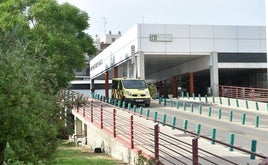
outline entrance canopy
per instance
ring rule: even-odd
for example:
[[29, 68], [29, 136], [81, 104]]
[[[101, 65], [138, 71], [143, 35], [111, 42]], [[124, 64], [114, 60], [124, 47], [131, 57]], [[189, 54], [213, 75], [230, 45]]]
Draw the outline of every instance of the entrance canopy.
[[[111, 79], [113, 75], [112, 69], [117, 66], [119, 71], [118, 76], [135, 77], [141, 77], [153, 80], [163, 80], [173, 75], [182, 74], [189, 72], [201, 71], [207, 69], [212, 65], [211, 54], [214, 53], [266, 53], [265, 34], [265, 26], [235, 26], [201, 25], [180, 25], [158, 24], [137, 24], [128, 31], [102, 52], [90, 61], [90, 75], [91, 79], [103, 79], [103, 73], [108, 72]], [[255, 63], [255, 67], [260, 68], [266, 67], [267, 60], [261, 63]]]

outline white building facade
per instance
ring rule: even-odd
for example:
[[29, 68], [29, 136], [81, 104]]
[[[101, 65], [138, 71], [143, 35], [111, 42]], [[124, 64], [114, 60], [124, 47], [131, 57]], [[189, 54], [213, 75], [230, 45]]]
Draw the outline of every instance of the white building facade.
[[164, 24], [137, 24], [130, 29], [112, 44], [90, 61], [90, 77], [93, 83], [95, 79], [110, 79], [114, 77], [129, 77], [144, 78], [149, 82], [157, 84], [160, 91], [165, 94], [172, 92], [176, 95], [178, 87], [186, 88], [191, 93], [199, 93], [211, 87], [213, 96], [218, 96], [219, 86], [224, 84], [263, 87], [267, 87], [267, 63], [265, 31], [265, 26], [231, 26], [209, 25], [186, 25]]

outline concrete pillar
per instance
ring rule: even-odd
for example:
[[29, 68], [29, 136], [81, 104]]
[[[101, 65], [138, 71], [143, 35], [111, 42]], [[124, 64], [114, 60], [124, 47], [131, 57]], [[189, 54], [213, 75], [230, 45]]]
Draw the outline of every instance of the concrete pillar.
[[83, 124], [81, 120], [79, 120], [76, 116], [75, 118], [75, 123], [74, 134], [77, 135], [82, 135], [83, 133], [83, 129], [82, 131]]
[[82, 124], [82, 131], [81, 135], [84, 136], [85, 134], [85, 125], [83, 121]]
[[173, 91], [172, 89], [173, 93], [173, 97], [176, 98], [177, 98], [177, 80], [176, 76], [174, 76], [172, 77], [173, 87]]
[[93, 94], [95, 91], [94, 83], [94, 79], [91, 79], [90, 86], [91, 96], [93, 96]]
[[[134, 61], [136, 62], [132, 63], [133, 65], [133, 77], [136, 78], [137, 78], [137, 61], [136, 63], [137, 60]], [[135, 56], [134, 58], [136, 59], [137, 57]]]
[[84, 124], [83, 131], [83, 135], [86, 136], [87, 136], [87, 125], [84, 121], [83, 126]]
[[115, 67], [114, 67], [113, 71], [114, 69], [114, 78], [118, 78], [118, 66], [117, 66]]
[[140, 78], [144, 79], [145, 77], [145, 72], [144, 57], [144, 53], [140, 51], [139, 53], [138, 51], [137, 62], [137, 67], [138, 65], [137, 70], [137, 77]]
[[210, 86], [212, 91], [210, 92], [212, 92], [212, 96], [217, 96], [215, 97], [219, 96], [219, 83], [218, 66], [218, 53], [216, 52], [211, 52], [210, 59]]
[[133, 72], [132, 77], [135, 78], [137, 77], [137, 59], [136, 55], [135, 51], [136, 53], [135, 49], [135, 45], [132, 45], [131, 48], [131, 63], [133, 67], [132, 71], [133, 69]]
[[105, 84], [105, 98], [109, 98], [109, 84], [108, 79], [109, 81], [109, 75], [107, 70], [104, 74]]
[[190, 72], [189, 77], [189, 81], [190, 85], [189, 83], [190, 87], [190, 93], [189, 93], [191, 97], [194, 92], [194, 73], [192, 72]]
[[129, 78], [131, 76], [130, 71], [131, 71], [130, 66], [131, 66], [130, 61], [131, 60], [127, 61], [127, 77]]

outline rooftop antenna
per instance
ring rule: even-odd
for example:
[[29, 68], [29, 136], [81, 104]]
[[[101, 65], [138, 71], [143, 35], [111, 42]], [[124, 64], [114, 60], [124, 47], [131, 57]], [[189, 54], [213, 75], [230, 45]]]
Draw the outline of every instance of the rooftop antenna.
[[105, 17], [103, 17], [104, 25], [104, 37], [106, 34], [106, 26], [107, 22]]

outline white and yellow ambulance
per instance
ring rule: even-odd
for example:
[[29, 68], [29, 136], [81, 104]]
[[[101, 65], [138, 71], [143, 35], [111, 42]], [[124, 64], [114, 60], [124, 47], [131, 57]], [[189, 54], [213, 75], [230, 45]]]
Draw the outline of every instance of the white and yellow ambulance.
[[147, 83], [146, 82], [144, 79], [140, 79], [124, 78], [116, 78], [112, 79], [112, 98], [126, 103], [126, 105], [129, 103], [131, 103], [131, 105], [139, 104], [143, 104], [148, 107], [149, 105], [150, 107], [150, 102], [151, 98]]

